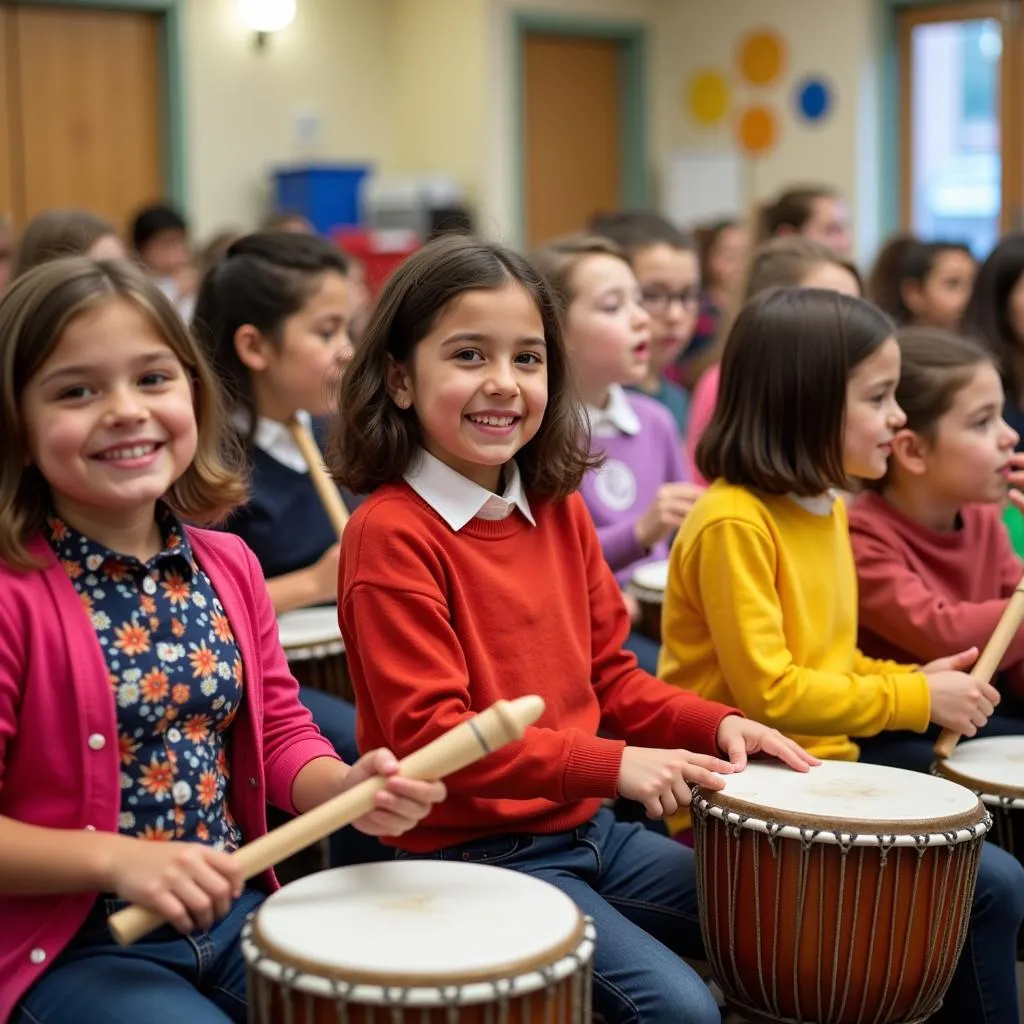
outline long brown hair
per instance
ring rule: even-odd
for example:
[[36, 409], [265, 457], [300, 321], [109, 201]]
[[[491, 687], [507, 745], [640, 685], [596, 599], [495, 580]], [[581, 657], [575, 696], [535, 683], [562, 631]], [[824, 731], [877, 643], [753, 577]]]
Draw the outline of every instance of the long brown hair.
[[422, 443], [421, 427], [413, 410], [400, 410], [387, 393], [388, 365], [408, 362], [417, 346], [433, 329], [453, 301], [468, 291], [497, 289], [510, 283], [519, 284], [535, 302], [543, 323], [547, 360], [548, 402], [539, 431], [515, 457], [526, 486], [537, 498], [560, 499], [576, 490], [590, 465], [588, 426], [573, 383], [556, 298], [544, 278], [530, 262], [508, 248], [466, 236], [445, 235], [427, 244], [400, 266], [383, 289], [343, 379], [328, 450], [328, 462], [336, 480], [358, 494], [401, 479]]
[[200, 523], [216, 523], [247, 496], [244, 480], [235, 467], [239, 462], [225, 435], [225, 418], [217, 383], [198, 345], [167, 298], [142, 269], [126, 261], [97, 262], [84, 257], [67, 257], [42, 264], [17, 279], [0, 300], [0, 430], [4, 439], [0, 456], [0, 559], [13, 567], [27, 570], [35, 567], [26, 547], [27, 540], [42, 527], [50, 501], [49, 484], [31, 461], [19, 402], [27, 384], [46, 363], [70, 323], [82, 314], [113, 301], [128, 302], [149, 320], [181, 362], [192, 381], [199, 442], [194, 460], [165, 496], [168, 505], [181, 517]]

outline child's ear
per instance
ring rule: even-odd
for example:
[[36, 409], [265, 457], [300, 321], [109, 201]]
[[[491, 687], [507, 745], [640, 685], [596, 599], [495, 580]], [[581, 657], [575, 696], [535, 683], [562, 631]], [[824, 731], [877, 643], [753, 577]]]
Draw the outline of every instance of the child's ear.
[[246, 324], [237, 329], [234, 336], [234, 347], [239, 360], [246, 368], [253, 372], [262, 372], [267, 369], [269, 353], [272, 344], [261, 331], [251, 324]]
[[914, 476], [923, 476], [927, 470], [927, 458], [929, 451], [929, 445], [920, 435], [911, 430], [904, 428], [897, 432], [893, 439], [890, 460], [895, 462], [906, 472]]
[[411, 407], [414, 399], [412, 382], [405, 365], [397, 362], [392, 356], [388, 355], [387, 359], [386, 384], [388, 394], [397, 406], [402, 409], [407, 409]]

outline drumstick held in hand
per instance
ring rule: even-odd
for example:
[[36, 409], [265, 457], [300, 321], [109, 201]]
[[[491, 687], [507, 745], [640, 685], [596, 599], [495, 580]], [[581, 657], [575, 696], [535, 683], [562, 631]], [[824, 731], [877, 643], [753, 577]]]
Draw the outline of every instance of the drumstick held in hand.
[[[997, 625], [983, 651], [971, 671], [970, 676], [976, 680], [987, 683], [991, 681], [1014, 637], [1024, 623], [1024, 579], [1023, 577], [1011, 597]], [[932, 749], [937, 757], [944, 759], [950, 756], [961, 738], [954, 730], [944, 729]]]
[[[398, 775], [407, 778], [436, 781], [469, 765], [509, 743], [522, 737], [527, 727], [537, 720], [545, 708], [541, 696], [529, 695], [510, 701], [500, 700], [484, 711], [465, 721], [399, 762]], [[260, 837], [231, 855], [243, 865], [245, 880], [250, 879], [371, 811], [378, 792], [386, 786], [386, 779], [376, 775]], [[160, 914], [134, 904], [111, 915], [107, 924], [120, 945], [130, 945], [165, 922]]]
[[310, 475], [324, 509], [339, 538], [340, 538], [349, 517], [349, 513], [334, 482], [325, 469], [321, 453], [313, 437], [303, 423], [293, 417], [287, 424], [292, 436], [308, 465]]

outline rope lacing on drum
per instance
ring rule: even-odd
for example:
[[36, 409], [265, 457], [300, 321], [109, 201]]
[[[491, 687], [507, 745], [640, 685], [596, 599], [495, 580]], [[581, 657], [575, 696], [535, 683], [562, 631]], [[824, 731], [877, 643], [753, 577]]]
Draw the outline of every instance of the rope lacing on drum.
[[798, 830], [801, 842], [804, 852], [808, 852], [814, 844], [818, 836], [822, 834], [822, 830], [814, 828], [808, 828], [800, 826]]

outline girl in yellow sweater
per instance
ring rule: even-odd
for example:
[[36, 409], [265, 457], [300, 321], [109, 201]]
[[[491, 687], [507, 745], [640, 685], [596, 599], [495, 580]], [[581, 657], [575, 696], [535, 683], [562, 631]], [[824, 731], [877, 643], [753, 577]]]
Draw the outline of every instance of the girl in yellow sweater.
[[[977, 683], [964, 673], [978, 654], [975, 648], [918, 668], [867, 658], [857, 648], [856, 580], [844, 504], [834, 493], [857, 479], [879, 479], [885, 474], [892, 438], [906, 420], [894, 397], [900, 373], [900, 354], [890, 319], [865, 301], [819, 289], [786, 289], [757, 295], [740, 313], [725, 346], [718, 404], [697, 450], [697, 467], [712, 484], [691, 511], [672, 546], [658, 675], [709, 699], [728, 703], [791, 736], [821, 758], [856, 760], [859, 752], [852, 736], [869, 736], [891, 728], [923, 732], [931, 721], [971, 737], [985, 724], [1000, 696], [992, 686]], [[1024, 868], [1002, 851], [986, 843], [967, 943], [944, 1009], [952, 1020], [999, 1023], [1016, 1019], [1015, 938], [1024, 914]]]

